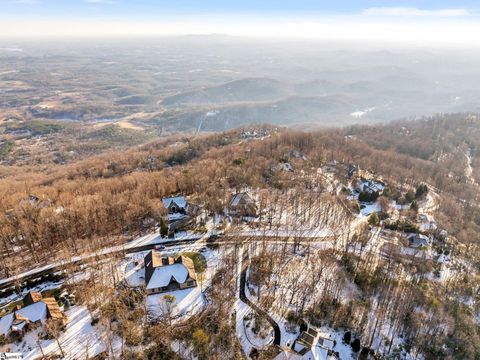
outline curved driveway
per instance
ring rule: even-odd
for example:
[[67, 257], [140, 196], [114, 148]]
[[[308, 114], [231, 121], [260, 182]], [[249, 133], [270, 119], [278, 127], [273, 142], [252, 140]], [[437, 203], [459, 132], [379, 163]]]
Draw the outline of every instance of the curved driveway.
[[246, 283], [246, 271], [248, 267], [249, 258], [248, 257], [248, 251], [245, 251], [242, 260], [242, 268], [240, 276], [240, 287], [239, 294], [240, 300], [246, 304], [257, 312], [261, 315], [264, 316], [274, 329], [274, 344], [280, 345], [281, 339], [281, 333], [280, 328], [270, 315], [265, 311], [261, 309], [255, 304], [247, 298], [245, 291]]

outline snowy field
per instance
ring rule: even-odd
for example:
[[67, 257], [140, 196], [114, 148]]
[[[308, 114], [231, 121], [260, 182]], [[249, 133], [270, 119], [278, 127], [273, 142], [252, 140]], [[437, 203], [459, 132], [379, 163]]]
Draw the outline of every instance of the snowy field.
[[[92, 326], [90, 314], [84, 306], [75, 306], [66, 312], [68, 320], [66, 329], [59, 339], [60, 344], [66, 355], [64, 359], [84, 359], [93, 357], [106, 350], [106, 339], [99, 325]], [[23, 354], [25, 360], [42, 358], [42, 350], [46, 357], [61, 354], [56, 340], [42, 340], [37, 344], [37, 339], [41, 328], [26, 334], [22, 342], [2, 347], [2, 351], [8, 350], [14, 352], [19, 352]], [[120, 341], [114, 341], [114, 350], [120, 350]]]
[[188, 317], [202, 310], [205, 305], [204, 298], [199, 286], [197, 287], [152, 295], [147, 295], [147, 307], [150, 319], [153, 321], [163, 318], [168, 315], [167, 304], [165, 300], [165, 296], [173, 296], [175, 299], [170, 316], [174, 318], [184, 320]]

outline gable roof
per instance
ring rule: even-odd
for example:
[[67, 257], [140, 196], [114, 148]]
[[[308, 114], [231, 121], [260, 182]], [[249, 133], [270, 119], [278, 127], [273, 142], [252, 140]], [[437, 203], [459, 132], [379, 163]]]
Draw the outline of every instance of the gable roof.
[[173, 264], [174, 260], [173, 258], [169, 257], [163, 257], [160, 253], [153, 250], [152, 250], [146, 254], [144, 262], [146, 267], [158, 267], [164, 265]]
[[171, 205], [173, 203], [174, 203], [180, 208], [181, 208], [185, 209], [187, 205], [187, 202], [184, 196], [178, 196], [174, 197], [167, 197], [162, 199], [162, 204], [163, 202], [164, 207], [168, 209]]
[[162, 257], [161, 254], [152, 250], [146, 255], [144, 260], [146, 277], [147, 289], [153, 289], [167, 286], [173, 281], [180, 283], [184, 283], [189, 279], [196, 280], [196, 275], [193, 262], [190, 258], [183, 256], [179, 256], [176, 260], [172, 257]]
[[46, 304], [48, 317], [55, 320], [60, 320], [64, 319], [64, 316], [57, 303], [55, 299], [56, 298], [49, 297], [51, 298], [45, 298], [41, 301]]
[[30, 291], [24, 296], [23, 301], [23, 305], [26, 306], [27, 306], [42, 300], [42, 294], [38, 292]]
[[150, 250], [152, 251], [148, 252], [144, 259], [145, 271], [145, 279], [147, 284], [149, 283], [152, 276], [154, 272], [155, 268], [165, 265], [172, 264], [174, 263], [174, 259], [169, 257], [164, 257], [159, 253], [153, 250]]
[[230, 206], [234, 206], [232, 207], [238, 206], [242, 199], [245, 199], [247, 202], [249, 199], [249, 195], [245, 192], [241, 192], [243, 193], [237, 193], [233, 195], [230, 202]]
[[47, 317], [47, 305], [42, 301], [40, 301], [28, 306], [24, 307], [20, 309], [15, 312], [16, 316], [18, 314], [32, 322], [42, 321], [46, 319]]
[[421, 246], [428, 246], [429, 244], [429, 238], [426, 236], [422, 234], [410, 234], [408, 237], [408, 239], [411, 245], [420, 247]]
[[182, 283], [186, 282], [189, 274], [187, 268], [182, 264], [174, 264], [165, 266], [157, 267], [153, 273], [147, 285], [147, 289], [151, 289], [165, 287], [169, 285], [173, 281], [178, 283]]
[[0, 335], [7, 335], [9, 332], [11, 327], [14, 320], [14, 313], [10, 313], [0, 318]]
[[196, 280], [196, 274], [193, 261], [191, 258], [181, 255], [175, 262], [183, 264], [186, 268], [189, 274], [189, 277], [192, 279]]
[[297, 341], [309, 347], [310, 348], [314, 346], [315, 340], [316, 340], [314, 335], [307, 332], [302, 332], [300, 336]]
[[28, 322], [35, 323], [39, 321], [43, 323], [45, 322], [47, 318], [51, 318], [55, 320], [60, 320], [65, 318], [57, 303], [54, 298], [42, 298], [40, 293], [34, 292], [29, 292], [25, 297], [27, 304], [32, 298], [37, 300], [39, 295], [41, 299], [36, 301], [0, 318], [0, 335], [8, 335], [11, 330], [16, 330], [11, 327], [17, 326], [16, 331], [23, 327], [22, 323], [26, 323]]

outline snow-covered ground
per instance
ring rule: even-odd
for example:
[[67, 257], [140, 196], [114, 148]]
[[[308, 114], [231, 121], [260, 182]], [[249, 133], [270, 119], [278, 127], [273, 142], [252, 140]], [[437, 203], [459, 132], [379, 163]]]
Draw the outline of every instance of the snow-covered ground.
[[145, 273], [144, 264], [143, 260], [144, 256], [143, 254], [137, 254], [133, 255], [141, 255], [139, 256], [132, 256], [130, 261], [127, 261], [124, 268], [124, 278], [127, 285], [131, 287], [139, 287], [145, 284]]
[[208, 237], [209, 233], [205, 234], [200, 234], [188, 231], [176, 233], [174, 238], [170, 238], [162, 237], [156, 232], [145, 235], [135, 239], [125, 244], [105, 248], [96, 252], [72, 257], [69, 261], [63, 261], [53, 262], [49, 264], [29, 270], [25, 272], [12, 277], [0, 280], [0, 284], [16, 280], [22, 277], [30, 276], [39, 273], [60, 267], [66, 264], [90, 259], [95, 257], [128, 250], [131, 250], [141, 246], [150, 245], [160, 245], [174, 241], [199, 240], [203, 237]]
[[327, 228], [317, 228], [319, 229], [307, 230], [309, 229], [301, 230], [303, 229], [281, 230], [243, 230], [237, 233], [236, 236], [251, 237], [295, 237], [318, 238], [329, 238], [333, 237], [338, 234], [331, 229]]
[[147, 307], [149, 314], [149, 318], [156, 320], [160, 319], [168, 315], [165, 296], [174, 296], [174, 304], [170, 316], [176, 318], [182, 318], [182, 320], [202, 310], [205, 304], [202, 292], [199, 286], [198, 287], [151, 295], [147, 295]]
[[245, 332], [249, 342], [253, 344], [255, 348], [259, 350], [262, 349], [268, 349], [269, 345], [273, 343], [274, 337], [274, 332], [270, 325], [268, 325], [269, 333], [264, 337], [260, 336], [253, 331], [253, 320], [248, 321], [248, 316], [252, 316], [247, 314], [247, 319], [244, 318], [244, 322]]
[[[282, 273], [274, 281], [270, 288], [262, 287], [261, 292], [265, 297], [274, 288], [277, 295], [269, 314], [280, 328], [281, 334], [281, 345], [290, 347], [300, 334], [298, 326], [289, 326], [288, 322], [279, 314], [286, 314], [289, 308], [293, 310], [302, 301], [294, 296], [291, 306], [287, 304], [285, 299], [290, 299], [292, 294], [289, 288], [290, 280], [295, 284], [302, 283], [310, 273], [308, 266], [306, 267], [304, 259], [296, 256], [293, 253], [290, 260], [282, 266]], [[340, 352], [342, 360], [354, 359], [349, 345], [343, 345], [341, 341], [343, 333], [327, 328], [322, 328], [322, 334], [327, 337], [337, 340], [337, 344], [332, 350]], [[239, 300], [236, 305], [237, 317], [237, 334], [245, 351], [251, 350], [252, 343], [248, 341], [248, 337], [242, 332], [241, 321], [250, 308]], [[325, 268], [323, 277], [318, 279], [318, 287], [317, 291], [322, 291], [326, 283], [337, 272], [333, 269]], [[258, 289], [252, 284], [248, 284], [246, 291], [246, 295], [252, 302], [256, 303], [261, 307], [257, 302]], [[348, 290], [345, 294], [345, 299], [356, 296], [358, 292], [353, 284], [347, 284]], [[276, 245], [270, 245], [272, 252]], [[249, 277], [249, 271], [247, 271], [247, 281]], [[322, 351], [319, 348], [314, 350]], [[314, 253], [311, 258], [315, 258]]]
[[[382, 211], [381, 210], [381, 208], [378, 202], [374, 202], [370, 203], [366, 202], [359, 202], [360, 208], [360, 212], [358, 216], [361, 217], [366, 217], [373, 213]], [[348, 198], [346, 199], [353, 200], [357, 200], [358, 202], [359, 196], [359, 192], [351, 187], [352, 186], [350, 186], [346, 188], [350, 191], [350, 195], [346, 197]], [[379, 190], [383, 190], [384, 186], [384, 185], [379, 183], [375, 183], [377, 187], [378, 185]]]
[[376, 109], [374, 108], [376, 107], [372, 107], [364, 110], [358, 110], [354, 112], [350, 113], [350, 116], [355, 117], [353, 118], [359, 119], [366, 115], [368, 113]]
[[38, 292], [42, 292], [48, 290], [56, 289], [61, 287], [64, 281], [60, 280], [55, 282], [49, 281], [42, 283], [31, 288], [22, 289], [22, 291], [20, 294], [14, 293], [0, 299], [0, 310], [7, 306], [13, 302], [21, 301], [26, 294], [30, 291]]
[[251, 350], [255, 348], [259, 350], [268, 348], [269, 345], [273, 343], [273, 328], [271, 333], [266, 337], [262, 338], [253, 333], [251, 327], [247, 325], [250, 322], [247, 319], [252, 316], [253, 310], [246, 304], [238, 299], [235, 304], [236, 314], [236, 331], [242, 346], [242, 347], [246, 354], [250, 354]]
[[244, 317], [248, 315], [251, 311], [250, 307], [239, 299], [237, 299], [234, 306], [236, 311], [236, 333], [242, 347], [244, 353], [248, 355], [255, 346], [249, 340], [246, 334], [244, 324]]
[[360, 210], [360, 214], [365, 217], [366, 216], [368, 216], [373, 213], [382, 211], [381, 210], [381, 208], [377, 201], [373, 203], [360, 203], [361, 208]]
[[[93, 356], [107, 349], [107, 337], [100, 324], [92, 326], [90, 314], [84, 306], [73, 306], [66, 313], [68, 320], [66, 330], [60, 335], [60, 344], [67, 355], [65, 359], [79, 359]], [[205, 306], [206, 302], [201, 290], [208, 286], [219, 264], [218, 253], [207, 248], [201, 253], [207, 261], [207, 269], [202, 285], [195, 288], [155, 295], [150, 295], [147, 300], [148, 310], [157, 315], [162, 313], [163, 296], [168, 294], [175, 296], [175, 305], [171, 316], [182, 318], [199, 311]], [[26, 333], [23, 342], [3, 346], [0, 351], [7, 351], [20, 352], [24, 354], [25, 359], [33, 359], [41, 357], [40, 345], [45, 354], [51, 354], [60, 353], [56, 340], [41, 340], [39, 345], [37, 341], [43, 329], [39, 328]], [[144, 285], [144, 275], [143, 260], [147, 251], [127, 255], [124, 259], [119, 262], [115, 269], [116, 276], [118, 280], [124, 279], [129, 286], [135, 287]], [[190, 244], [192, 245], [183, 245], [167, 250], [166, 254], [172, 255], [188, 251], [199, 251], [200, 245]], [[36, 287], [35, 290], [43, 290], [62, 286], [58, 283], [48, 282]], [[120, 351], [120, 341], [115, 338], [114, 351]], [[18, 295], [7, 298], [11, 301], [21, 298]], [[84, 277], [89, 277], [90, 270], [86, 268]], [[111, 281], [112, 276], [107, 276], [106, 280]]]
[[[91, 326], [91, 318], [87, 310], [84, 306], [73, 306], [67, 313], [68, 321], [65, 332], [60, 336], [59, 340], [60, 344], [66, 355], [64, 359], [83, 359], [93, 357], [107, 349], [105, 335], [100, 325]], [[56, 354], [60, 356], [60, 351], [56, 340], [42, 340], [37, 344], [38, 334], [41, 330], [41, 328], [26, 334], [22, 342], [11, 345], [6, 345], [1, 348], [2, 351], [8, 350], [12, 352], [19, 352], [23, 354], [25, 360], [42, 358], [42, 351], [47, 356]], [[120, 351], [120, 342], [118, 338], [113, 342], [115, 352]]]

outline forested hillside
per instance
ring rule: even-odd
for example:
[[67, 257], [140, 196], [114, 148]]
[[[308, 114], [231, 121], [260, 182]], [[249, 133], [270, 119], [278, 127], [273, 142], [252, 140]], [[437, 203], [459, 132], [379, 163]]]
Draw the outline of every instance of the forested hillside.
[[[104, 236], [138, 230], [142, 220], [155, 216], [159, 197], [178, 192], [193, 194], [213, 209], [221, 207], [230, 188], [261, 187], [287, 187], [293, 184], [282, 178], [283, 174], [271, 170], [280, 161], [289, 161], [306, 170], [333, 161], [358, 165], [396, 183], [413, 186], [425, 182], [437, 188], [445, 194], [443, 198], [446, 225], [451, 226], [464, 244], [475, 244], [480, 218], [477, 202], [480, 177], [480, 121], [476, 115], [463, 115], [438, 116], [414, 122], [400, 122], [385, 126], [366, 126], [306, 133], [280, 128], [266, 127], [268, 135], [258, 139], [244, 139], [241, 130], [189, 138], [173, 137], [120, 153], [110, 153], [73, 164], [51, 167], [41, 172], [32, 172], [25, 168], [1, 167], [2, 217], [4, 239], [15, 237], [10, 231], [24, 233], [24, 242], [28, 243], [31, 235], [48, 251], [49, 246], [64, 246], [67, 239], [80, 244], [78, 237], [93, 239], [98, 236]], [[33, 206], [27, 201], [30, 194], [49, 204], [40, 208]], [[291, 151], [303, 152], [308, 160], [288, 159]], [[2, 241], [8, 251], [9, 241]]]
[[[389, 187], [382, 197], [403, 204], [412, 196], [422, 197], [421, 185], [438, 196], [438, 207], [432, 208], [439, 228], [449, 233], [449, 245], [438, 250], [452, 252], [461, 262], [455, 277], [439, 286], [426, 275], [431, 269], [430, 263], [403, 266], [414, 266], [416, 275], [398, 283], [384, 274], [399, 265], [390, 261], [368, 263], [348, 251], [334, 255], [345, 273], [359, 288], [363, 300], [346, 306], [340, 305], [335, 298], [322, 298], [315, 311], [323, 311], [324, 320], [335, 326], [360, 326], [358, 311], [370, 308], [376, 297], [381, 295], [390, 299], [401, 296], [425, 311], [422, 320], [398, 311], [393, 319], [399, 322], [399, 332], [408, 337], [410, 346], [430, 359], [442, 358], [473, 359], [480, 356], [478, 319], [474, 315], [479, 313], [480, 215], [478, 200], [480, 192], [480, 118], [472, 113], [431, 117], [412, 122], [403, 121], [381, 126], [361, 126], [312, 132], [308, 133], [270, 126], [262, 126], [188, 138], [180, 136], [160, 140], [119, 153], [113, 152], [65, 165], [52, 165], [40, 173], [34, 168], [1, 167], [0, 194], [0, 239], [2, 276], [11, 276], [36, 265], [121, 243], [132, 236], [146, 231], [165, 214], [160, 199], [164, 196], [182, 193], [210, 213], [220, 213], [227, 206], [231, 192], [252, 189], [282, 194], [297, 189], [301, 193], [320, 186], [314, 183], [312, 175], [326, 166], [356, 167], [373, 174]], [[329, 200], [345, 207], [346, 196], [340, 195]], [[374, 341], [376, 324], [372, 334], [368, 329], [361, 330]], [[349, 314], [359, 322], [339, 321]], [[378, 225], [379, 219], [372, 216], [371, 224]], [[420, 321], [429, 323], [426, 329], [421, 327]], [[362, 233], [353, 235], [356, 242]], [[376, 304], [377, 312], [384, 308]], [[473, 303], [472, 308], [463, 302]], [[294, 196], [292, 203], [300, 200]]]

